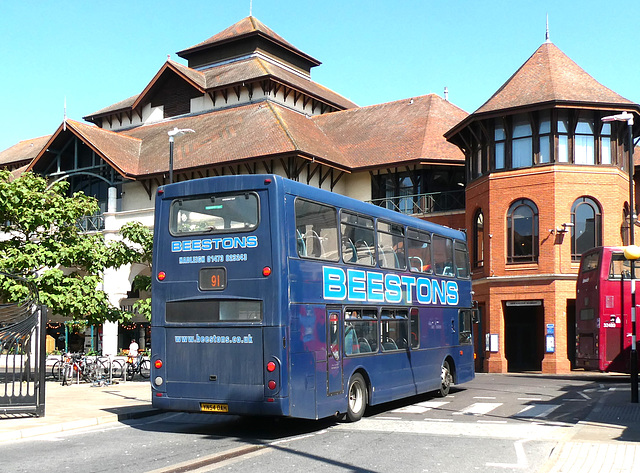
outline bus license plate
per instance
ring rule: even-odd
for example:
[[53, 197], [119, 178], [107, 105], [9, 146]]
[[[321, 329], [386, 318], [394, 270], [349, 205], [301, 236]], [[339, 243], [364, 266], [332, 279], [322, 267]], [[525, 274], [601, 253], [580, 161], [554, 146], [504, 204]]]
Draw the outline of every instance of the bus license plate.
[[202, 413], [203, 412], [215, 412], [228, 413], [229, 409], [227, 404], [219, 404], [205, 403], [201, 403], [200, 405]]

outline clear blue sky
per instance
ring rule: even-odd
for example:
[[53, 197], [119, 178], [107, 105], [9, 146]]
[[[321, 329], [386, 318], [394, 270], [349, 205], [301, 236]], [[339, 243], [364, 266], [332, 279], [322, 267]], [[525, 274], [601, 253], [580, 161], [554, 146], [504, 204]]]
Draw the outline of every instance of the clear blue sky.
[[[548, 13], [551, 41], [595, 79], [631, 101], [640, 102], [640, 65], [633, 53], [640, 10], [638, 0], [620, 0], [616, 2], [553, 0], [421, 0], [253, 0], [253, 15], [292, 44], [324, 63], [312, 71], [312, 79], [363, 106], [432, 93], [443, 95], [444, 86], [448, 87], [450, 101], [468, 112], [477, 110], [533, 53], [545, 40], [545, 20]], [[68, 117], [77, 120], [102, 108], [141, 92], [168, 58], [186, 63], [174, 53], [203, 41], [249, 15], [250, 0], [113, 0], [106, 2], [79, 0], [58, 1], [8, 0], [0, 3], [0, 50], [2, 66], [0, 76], [0, 151], [19, 141], [53, 133], [62, 122], [65, 97]]]

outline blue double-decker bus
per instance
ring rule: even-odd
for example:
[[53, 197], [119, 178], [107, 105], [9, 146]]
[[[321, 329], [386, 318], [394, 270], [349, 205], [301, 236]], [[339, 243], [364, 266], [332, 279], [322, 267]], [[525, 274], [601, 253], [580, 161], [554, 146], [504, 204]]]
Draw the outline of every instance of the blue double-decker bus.
[[245, 175], [198, 179], [160, 187], [157, 192], [154, 237], [152, 317], [152, 405], [162, 409], [193, 412], [286, 416], [314, 419], [337, 415], [356, 421], [362, 417], [366, 407], [430, 391], [446, 396], [452, 384], [474, 379], [474, 357], [472, 329], [473, 309], [467, 246], [464, 233], [273, 175]]

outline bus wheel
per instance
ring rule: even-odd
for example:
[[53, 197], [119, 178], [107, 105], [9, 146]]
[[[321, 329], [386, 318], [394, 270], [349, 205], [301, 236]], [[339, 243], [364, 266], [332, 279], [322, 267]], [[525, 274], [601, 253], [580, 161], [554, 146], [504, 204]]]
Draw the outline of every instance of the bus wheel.
[[444, 397], [448, 395], [450, 391], [450, 388], [453, 382], [453, 379], [448, 361], [444, 360], [441, 370], [441, 386], [437, 392], [440, 397]]
[[361, 419], [367, 406], [367, 391], [366, 384], [361, 374], [355, 373], [349, 381], [348, 396], [348, 402], [347, 419], [351, 422], [355, 422]]

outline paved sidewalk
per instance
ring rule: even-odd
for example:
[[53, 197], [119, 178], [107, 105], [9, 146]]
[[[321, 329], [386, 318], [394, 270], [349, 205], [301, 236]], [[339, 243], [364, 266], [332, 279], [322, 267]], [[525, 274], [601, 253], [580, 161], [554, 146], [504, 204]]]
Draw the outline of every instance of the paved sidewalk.
[[59, 382], [47, 381], [45, 391], [45, 416], [39, 417], [14, 415], [0, 417], [0, 442], [87, 427], [152, 414], [156, 412], [151, 405], [151, 390], [149, 381], [129, 381], [102, 387], [94, 387], [88, 383], [75, 384], [68, 386], [61, 386]]
[[584, 421], [580, 421], [570, 432], [564, 440], [557, 444], [548, 462], [538, 471], [541, 473], [640, 473], [640, 404], [630, 402], [630, 387], [611, 389], [602, 389], [597, 393], [601, 395], [596, 406]]

